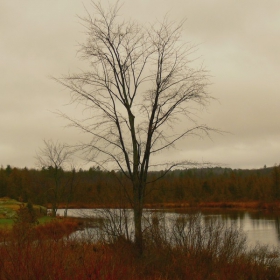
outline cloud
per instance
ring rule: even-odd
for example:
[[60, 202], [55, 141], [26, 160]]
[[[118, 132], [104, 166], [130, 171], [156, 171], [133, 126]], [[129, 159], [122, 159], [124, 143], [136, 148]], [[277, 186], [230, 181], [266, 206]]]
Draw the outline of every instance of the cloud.
[[[159, 0], [128, 0], [124, 4], [121, 16], [145, 22], [152, 22], [169, 12], [170, 18], [177, 21], [186, 18], [183, 36], [186, 41], [201, 44], [196, 55], [202, 59], [212, 75], [209, 91], [219, 101], [212, 101], [207, 110], [199, 114], [199, 122], [231, 132], [223, 135], [213, 135], [213, 141], [205, 139], [201, 140], [190, 138], [179, 144], [175, 152], [159, 155], [160, 160], [168, 157], [222, 162], [237, 167], [255, 167], [277, 163], [279, 156], [279, 124], [280, 82], [279, 78], [280, 66], [280, 19], [279, 14], [280, 4], [279, 0], [261, 1], [245, 0], [241, 2], [230, 0], [165, 1]], [[0, 71], [1, 75], [0, 92], [0, 108], [1, 128], [0, 146], [2, 165], [11, 164], [15, 166], [33, 166], [36, 148], [42, 145], [42, 138], [58, 140], [65, 142], [77, 142], [85, 137], [73, 129], [66, 129], [67, 122], [56, 117], [53, 111], [61, 110], [74, 115], [81, 112], [74, 106], [65, 106], [70, 100], [68, 92], [48, 77], [58, 77], [69, 72], [76, 72], [87, 67], [87, 62], [79, 60], [77, 54], [78, 44], [85, 40], [84, 28], [76, 15], [85, 15], [84, 5], [91, 13], [92, 7], [89, 1], [43, 1], [28, 0], [24, 1], [0, 1]]]

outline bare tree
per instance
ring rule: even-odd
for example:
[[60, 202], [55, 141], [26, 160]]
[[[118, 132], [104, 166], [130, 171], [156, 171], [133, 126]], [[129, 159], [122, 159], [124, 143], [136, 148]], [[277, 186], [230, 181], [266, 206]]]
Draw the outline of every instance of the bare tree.
[[[177, 142], [190, 135], [197, 135], [208, 134], [211, 129], [206, 125], [196, 124], [194, 110], [206, 105], [210, 97], [205, 89], [208, 84], [208, 74], [201, 66], [197, 69], [191, 67], [192, 61], [189, 56], [195, 51], [195, 46], [183, 42], [181, 34], [183, 22], [177, 24], [164, 18], [162, 22], [143, 26], [131, 21], [126, 21], [117, 15], [121, 7], [120, 3], [105, 8], [98, 2], [92, 1], [94, 14], [87, 12], [87, 16], [81, 19], [87, 31], [87, 42], [81, 46], [82, 58], [87, 60], [90, 64], [90, 70], [67, 76], [56, 80], [72, 91], [72, 101], [81, 104], [89, 112], [89, 116], [81, 121], [64, 115], [72, 124], [90, 135], [91, 139], [88, 143], [81, 145], [89, 160], [93, 160], [99, 164], [112, 164], [130, 179], [133, 192], [133, 202], [135, 233], [135, 243], [142, 253], [142, 228], [141, 224], [145, 193], [148, 182], [147, 176], [149, 168], [162, 164], [151, 161], [156, 154], [170, 148], [174, 148]], [[169, 163], [166, 172], [175, 166], [188, 164], [188, 161], [178, 163]], [[181, 123], [181, 131], [176, 130], [178, 123]]]
[[[39, 150], [36, 157], [37, 163], [41, 168], [45, 168], [48, 172], [53, 181], [53, 184], [51, 188], [46, 191], [51, 194], [52, 214], [54, 216], [56, 216], [58, 205], [63, 194], [66, 186], [68, 182], [61, 182], [64, 175], [63, 169], [70, 163], [72, 152], [65, 143], [64, 144], [50, 140], [44, 140], [44, 147]], [[70, 192], [73, 188], [73, 183], [75, 172], [74, 170], [70, 179]], [[69, 193], [66, 198], [70, 197]]]

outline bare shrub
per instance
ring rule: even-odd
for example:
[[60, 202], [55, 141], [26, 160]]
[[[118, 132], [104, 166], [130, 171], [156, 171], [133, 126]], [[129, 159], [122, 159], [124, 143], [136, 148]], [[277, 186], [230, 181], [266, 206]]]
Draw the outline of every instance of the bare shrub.
[[[99, 220], [97, 225], [96, 223], [97, 228], [96, 232], [97, 236], [97, 239], [105, 243], [113, 243], [121, 238], [125, 240], [132, 240], [133, 231], [132, 230], [133, 223], [132, 218], [132, 214], [130, 210], [126, 209], [99, 209], [94, 217], [91, 217], [91, 219]], [[90, 216], [88, 218], [90, 219]]]
[[171, 243], [188, 253], [196, 255], [207, 252], [207, 254], [213, 258], [219, 258], [225, 261], [229, 261], [239, 254], [243, 254], [246, 250], [246, 236], [238, 229], [234, 225], [228, 226], [221, 220], [217, 218], [212, 218], [208, 220], [204, 220], [200, 214], [196, 214], [194, 215], [181, 215], [174, 220], [171, 230]]

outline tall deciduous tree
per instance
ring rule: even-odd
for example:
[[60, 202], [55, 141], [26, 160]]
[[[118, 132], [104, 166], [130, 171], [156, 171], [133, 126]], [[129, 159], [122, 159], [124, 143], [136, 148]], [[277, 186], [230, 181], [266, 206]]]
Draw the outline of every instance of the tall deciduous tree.
[[[183, 42], [182, 33], [182, 22], [178, 24], [170, 21], [166, 18], [161, 22], [149, 25], [140, 25], [132, 21], [126, 21], [118, 15], [121, 5], [117, 4], [105, 8], [98, 2], [92, 1], [93, 9], [93, 15], [88, 11], [87, 16], [82, 19], [87, 32], [87, 40], [81, 47], [82, 58], [86, 59], [90, 64], [90, 69], [78, 74], [72, 74], [56, 80], [71, 90], [73, 102], [83, 104], [90, 114], [87, 118], [80, 120], [65, 116], [74, 125], [91, 135], [91, 141], [82, 146], [89, 158], [103, 164], [114, 163], [116, 168], [122, 171], [129, 178], [133, 192], [133, 202], [135, 233], [135, 243], [142, 252], [142, 228], [141, 224], [148, 169], [158, 164], [153, 161], [154, 155], [167, 149], [174, 147], [177, 142], [190, 135], [197, 135], [208, 134], [211, 129], [206, 125], [199, 125], [194, 118], [193, 109], [202, 107], [206, 105], [210, 97], [206, 90], [208, 83], [208, 74], [202, 67], [193, 68], [190, 56], [195, 50], [195, 46]], [[170, 163], [166, 171], [180, 163]], [[181, 123], [180, 130], [176, 129], [178, 123]]]

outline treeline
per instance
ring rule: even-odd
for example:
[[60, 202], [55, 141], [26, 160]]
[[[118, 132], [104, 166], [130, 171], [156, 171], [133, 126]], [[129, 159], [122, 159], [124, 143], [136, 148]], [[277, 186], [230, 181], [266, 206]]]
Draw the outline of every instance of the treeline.
[[[57, 170], [50, 168], [40, 170], [23, 168], [25, 169], [14, 168], [8, 166], [0, 168], [0, 197], [6, 196], [23, 201], [30, 201], [37, 204], [46, 205], [51, 203], [75, 205], [90, 204], [98, 206], [107, 205], [113, 205], [118, 206], [121, 204], [129, 206], [129, 200], [132, 194], [131, 186], [125, 175], [119, 172], [110, 172], [102, 171], [98, 168], [91, 168], [88, 170], [79, 170], [65, 171], [61, 169]], [[280, 200], [280, 166], [270, 167], [256, 170], [234, 170], [227, 168], [219, 168], [191, 169], [171, 171], [161, 179], [156, 179], [165, 172], [149, 172], [149, 182], [146, 192], [146, 204], [173, 203], [185, 203], [243, 201], [252, 201], [271, 202]]]

